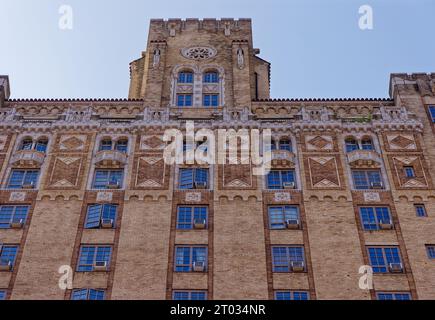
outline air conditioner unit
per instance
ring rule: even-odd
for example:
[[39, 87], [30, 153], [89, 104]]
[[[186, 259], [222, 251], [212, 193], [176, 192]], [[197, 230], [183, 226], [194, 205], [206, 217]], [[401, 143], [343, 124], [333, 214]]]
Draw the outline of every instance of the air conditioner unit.
[[119, 189], [120, 187], [119, 182], [109, 182], [107, 185], [107, 189]]
[[294, 189], [295, 187], [295, 183], [293, 182], [284, 182], [283, 184], [283, 188], [286, 189]]
[[195, 230], [196, 229], [205, 229], [206, 227], [206, 220], [204, 219], [200, 220], [202, 219], [195, 219], [193, 225]]
[[96, 261], [93, 266], [93, 271], [107, 271], [107, 262], [105, 261]]
[[381, 230], [389, 230], [393, 229], [393, 224], [391, 220], [389, 221], [383, 222], [382, 219], [379, 223], [379, 226]]
[[14, 229], [21, 229], [23, 227], [24, 223], [23, 219], [19, 219], [21, 220], [14, 220], [10, 223], [10, 227]]
[[113, 228], [114, 223], [113, 219], [102, 219], [101, 222], [101, 227], [104, 229], [109, 229]]
[[33, 189], [34, 187], [34, 183], [32, 182], [28, 184], [23, 184], [22, 187], [22, 189]]
[[389, 267], [390, 272], [395, 273], [402, 273], [403, 271], [403, 267], [402, 263], [391, 263], [390, 262]]
[[205, 262], [201, 261], [197, 261], [193, 262], [193, 271], [196, 272], [204, 272], [205, 270]]
[[382, 189], [383, 187], [383, 183], [381, 182], [371, 182], [371, 189]]
[[195, 182], [195, 188], [198, 189], [206, 189], [207, 187], [207, 183], [205, 182]]
[[2, 259], [1, 261], [0, 259], [0, 271], [11, 271], [12, 267], [12, 262], [10, 260], [6, 260]]
[[294, 272], [304, 272], [305, 270], [305, 265], [303, 261], [292, 261], [291, 264], [291, 270]]
[[285, 221], [286, 225], [286, 228], [289, 229], [299, 229], [300, 227], [300, 223], [298, 219], [289, 219]]

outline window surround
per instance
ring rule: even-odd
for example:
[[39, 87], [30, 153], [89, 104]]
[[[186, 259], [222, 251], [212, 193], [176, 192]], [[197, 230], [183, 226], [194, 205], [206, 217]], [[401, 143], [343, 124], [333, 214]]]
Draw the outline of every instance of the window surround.
[[[203, 95], [209, 92], [204, 92], [204, 86], [217, 85], [219, 89], [215, 92], [210, 92], [210, 94], [214, 93], [219, 95], [218, 107], [225, 107], [225, 72], [224, 68], [216, 64], [208, 64], [200, 66], [196, 64], [180, 64], [173, 68], [171, 76], [171, 95], [170, 107], [177, 108], [177, 99], [178, 93], [187, 93], [192, 94], [192, 106], [187, 108], [211, 108], [203, 106]], [[178, 78], [179, 72], [188, 71], [193, 73], [193, 83], [178, 83]], [[204, 83], [204, 74], [207, 72], [217, 72], [219, 79], [218, 83]], [[192, 86], [191, 92], [178, 92], [178, 86], [188, 86]]]

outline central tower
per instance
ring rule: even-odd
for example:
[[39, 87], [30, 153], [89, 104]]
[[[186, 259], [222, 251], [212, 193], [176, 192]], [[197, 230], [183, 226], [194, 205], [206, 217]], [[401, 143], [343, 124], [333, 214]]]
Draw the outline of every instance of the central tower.
[[144, 105], [153, 108], [176, 107], [250, 107], [252, 100], [269, 98], [269, 81], [270, 63], [258, 57], [259, 50], [253, 48], [252, 37], [252, 27], [250, 19], [217, 19], [185, 19], [170, 19], [166, 21], [161, 19], [155, 19], [150, 22], [148, 41], [146, 51], [142, 53], [142, 57], [134, 61], [130, 65], [131, 79], [130, 83], [129, 98], [134, 99], [144, 99]]

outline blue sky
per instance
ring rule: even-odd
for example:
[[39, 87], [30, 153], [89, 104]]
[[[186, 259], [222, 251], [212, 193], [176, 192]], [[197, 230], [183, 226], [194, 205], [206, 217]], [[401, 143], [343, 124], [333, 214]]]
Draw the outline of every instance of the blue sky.
[[[435, 10], [435, 1], [431, 0], [221, 0], [162, 0], [158, 1], [140, 0], [0, 0], [0, 74], [9, 74], [13, 98], [122, 98], [127, 96], [129, 81], [129, 62], [139, 57], [146, 45], [149, 18], [212, 18], [231, 17], [253, 18], [254, 46], [261, 49], [261, 57], [272, 63], [272, 79], [271, 96], [277, 98], [388, 97], [388, 86], [389, 74], [393, 72], [435, 72], [435, 42], [433, 38], [433, 14]], [[373, 30], [360, 30], [358, 26], [359, 15], [358, 10], [361, 5], [370, 5], [373, 9]], [[73, 30], [59, 30], [59, 7], [65, 3], [73, 8]]]

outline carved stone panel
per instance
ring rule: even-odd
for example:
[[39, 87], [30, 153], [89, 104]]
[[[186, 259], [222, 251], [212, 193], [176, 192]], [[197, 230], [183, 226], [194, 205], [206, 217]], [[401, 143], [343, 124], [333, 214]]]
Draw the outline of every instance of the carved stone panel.
[[386, 134], [386, 138], [388, 145], [389, 149], [393, 151], [408, 151], [417, 150], [417, 146], [414, 135], [412, 134], [408, 134], [399, 133], [395, 134]]
[[[402, 188], [428, 188], [428, 177], [422, 161], [421, 156], [417, 155], [406, 155], [402, 156], [389, 156], [390, 164], [393, 170], [394, 181], [397, 187]], [[407, 177], [406, 172], [406, 167], [411, 167], [416, 175], [413, 177]]]
[[133, 184], [134, 188], [139, 189], [160, 189], [164, 188], [167, 183], [168, 177], [167, 178], [168, 171], [163, 159], [162, 154], [152, 154], [150, 155], [139, 155], [135, 157], [134, 163]]
[[47, 186], [49, 189], [53, 189], [76, 188], [80, 186], [80, 183], [83, 176], [82, 170], [83, 164], [83, 156], [79, 154], [61, 154], [52, 158], [52, 160], [49, 171], [50, 173]]
[[305, 162], [308, 169], [307, 176], [307, 182], [311, 187], [316, 189], [335, 188], [340, 188], [341, 186], [336, 156], [323, 155], [321, 156], [311, 156], [306, 158]]
[[223, 189], [232, 188], [242, 189], [245, 188], [250, 188], [254, 187], [253, 182], [252, 169], [250, 164], [226, 164], [219, 166], [219, 180], [222, 181], [221, 186]]
[[87, 144], [88, 138], [86, 135], [74, 134], [72, 135], [62, 135], [59, 137], [59, 141], [58, 145], [61, 152], [85, 152], [87, 149]]
[[305, 143], [306, 151], [332, 151], [334, 148], [333, 137], [329, 135], [306, 135], [305, 138]]

